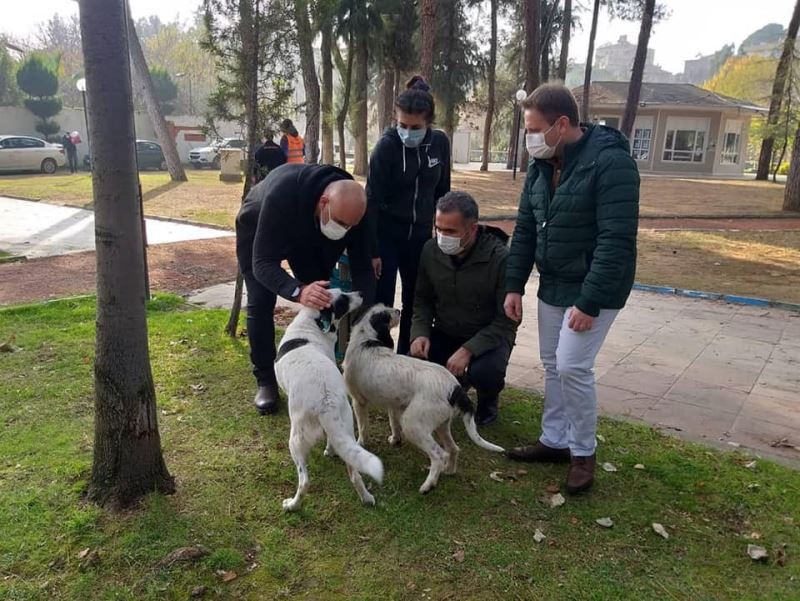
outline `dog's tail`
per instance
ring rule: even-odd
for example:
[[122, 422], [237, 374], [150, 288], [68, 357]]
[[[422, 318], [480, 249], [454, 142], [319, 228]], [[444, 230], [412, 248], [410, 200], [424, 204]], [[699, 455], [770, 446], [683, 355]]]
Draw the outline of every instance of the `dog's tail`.
[[326, 429], [326, 433], [329, 441], [337, 455], [346, 463], [361, 473], [367, 475], [379, 484], [382, 482], [384, 471], [382, 461], [376, 456], [359, 445], [355, 438], [341, 434], [334, 434], [335, 430]]
[[452, 391], [449, 398], [450, 404], [458, 409], [462, 414], [463, 422], [467, 433], [470, 439], [478, 446], [487, 450], [500, 453], [504, 452], [503, 448], [485, 440], [478, 433], [474, 418], [475, 411], [471, 400], [462, 386], [458, 385]]

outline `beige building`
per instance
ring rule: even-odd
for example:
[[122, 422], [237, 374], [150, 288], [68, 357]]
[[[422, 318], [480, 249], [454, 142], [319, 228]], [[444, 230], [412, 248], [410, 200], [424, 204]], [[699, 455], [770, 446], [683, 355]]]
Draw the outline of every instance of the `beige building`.
[[[665, 83], [643, 83], [637, 115], [630, 141], [632, 154], [642, 172], [651, 173], [716, 176], [742, 176], [745, 167], [747, 143], [751, 117], [768, 112], [763, 107], [708, 91], [691, 84]], [[590, 96], [591, 118], [593, 122], [619, 128], [628, 92], [628, 82], [595, 82], [591, 84]], [[572, 90], [580, 104], [582, 96], [582, 86]]]

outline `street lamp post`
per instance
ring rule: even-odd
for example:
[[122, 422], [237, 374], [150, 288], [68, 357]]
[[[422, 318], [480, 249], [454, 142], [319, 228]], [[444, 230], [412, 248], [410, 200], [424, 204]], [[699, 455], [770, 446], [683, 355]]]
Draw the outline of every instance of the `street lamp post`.
[[91, 156], [90, 134], [88, 121], [86, 99], [86, 82], [85, 78], [80, 78], [76, 83], [77, 90], [82, 94], [83, 109], [86, 129], [86, 141], [90, 156]]
[[512, 180], [516, 180], [517, 164], [518, 160], [519, 138], [519, 133], [521, 128], [522, 112], [521, 102], [528, 96], [524, 89], [519, 89], [515, 94], [515, 100], [518, 107], [514, 140]]
[[186, 77], [188, 82], [189, 98], [189, 111], [192, 116], [194, 113], [193, 101], [192, 88], [192, 82], [191, 75], [185, 71], [181, 73], [176, 73], [175, 78], [181, 78]]

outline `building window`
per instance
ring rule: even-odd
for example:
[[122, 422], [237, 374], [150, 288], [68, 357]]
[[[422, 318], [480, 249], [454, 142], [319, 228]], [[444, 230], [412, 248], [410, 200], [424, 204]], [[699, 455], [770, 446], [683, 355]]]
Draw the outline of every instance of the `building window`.
[[737, 133], [730, 132], [725, 134], [721, 159], [722, 164], [738, 164], [739, 160], [739, 155], [740, 135]]
[[695, 130], [673, 129], [675, 130], [668, 130], [666, 136], [663, 157], [663, 161], [703, 163], [704, 158], [704, 153], [705, 131]]
[[635, 160], [645, 161], [649, 159], [651, 145], [652, 129], [648, 128], [635, 128], [632, 143], [632, 155]]

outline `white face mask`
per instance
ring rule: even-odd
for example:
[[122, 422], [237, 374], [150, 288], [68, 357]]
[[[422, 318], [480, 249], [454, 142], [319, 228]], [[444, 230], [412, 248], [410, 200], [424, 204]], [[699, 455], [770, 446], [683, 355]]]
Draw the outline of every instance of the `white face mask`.
[[526, 148], [530, 157], [537, 159], [549, 159], [554, 157], [558, 145], [561, 140], [561, 136], [555, 146], [548, 145], [544, 136], [555, 127], [555, 122], [546, 132], [530, 133], [526, 134]]
[[437, 233], [437, 244], [442, 252], [447, 255], [458, 255], [462, 250], [462, 238], [458, 237], [444, 235], [440, 233]]
[[331, 216], [330, 204], [327, 205], [328, 215], [328, 219], [327, 223], [320, 222], [321, 233], [330, 240], [340, 240], [348, 233], [349, 228], [342, 225], [333, 220]]

